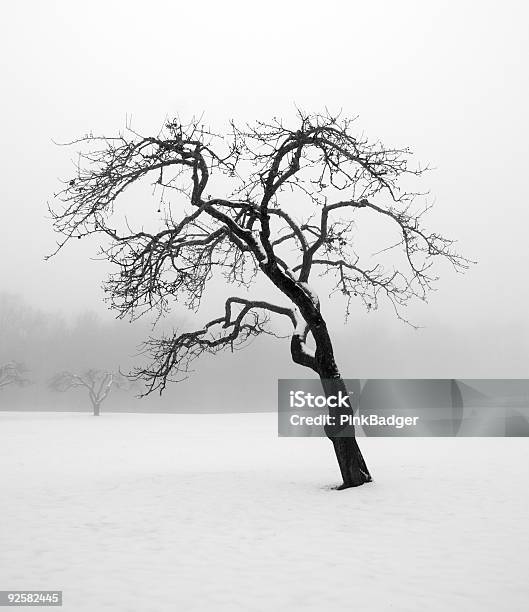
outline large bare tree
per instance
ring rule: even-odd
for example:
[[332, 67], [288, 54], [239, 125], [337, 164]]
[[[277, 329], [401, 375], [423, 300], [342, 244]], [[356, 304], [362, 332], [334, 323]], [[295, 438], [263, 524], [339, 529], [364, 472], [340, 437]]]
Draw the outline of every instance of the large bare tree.
[[[196, 311], [215, 272], [221, 273], [226, 283], [239, 287], [239, 294], [227, 298], [218, 317], [208, 321], [195, 330], [150, 339], [145, 343], [152, 362], [134, 373], [146, 380], [148, 391], [163, 390], [168, 382], [182, 379], [197, 356], [243, 345], [258, 334], [271, 333], [270, 318], [283, 317], [291, 325], [290, 350], [293, 361], [319, 375], [326, 395], [348, 394], [335, 360], [332, 340], [318, 293], [334, 278], [331, 289], [344, 296], [346, 312], [354, 299], [373, 311], [384, 298], [403, 320], [402, 308], [413, 298], [425, 299], [436, 278], [431, 268], [434, 258], [447, 259], [457, 270], [467, 267], [467, 261], [453, 251], [453, 241], [423, 229], [422, 216], [429, 206], [418, 208], [420, 194], [408, 187], [424, 170], [410, 165], [408, 149], [388, 148], [355, 133], [354, 120], [323, 114], [299, 113], [293, 127], [278, 119], [240, 127], [232, 123], [226, 137], [214, 134], [197, 119], [185, 124], [177, 119], [168, 121], [158, 135], [145, 137], [128, 128], [113, 138], [88, 135], [74, 142], [80, 147], [76, 174], [56, 197], [61, 201], [51, 208], [55, 229], [63, 235], [55, 253], [69, 240], [92, 234], [105, 235], [103, 254], [117, 267], [105, 286], [112, 305], [123, 316], [135, 317], [154, 308], [165, 314], [174, 299]], [[372, 480], [355, 438], [330, 425], [325, 430], [335, 449], [345, 489]], [[132, 187], [146, 180], [153, 184], [157, 211], [150, 212], [150, 221], [132, 227], [115, 206]], [[371, 216], [388, 226], [379, 232], [390, 241], [374, 255], [362, 256], [357, 249], [358, 224]], [[249, 292], [259, 275], [271, 282], [278, 299], [260, 299]], [[350, 407], [331, 409], [333, 416], [352, 411]]]

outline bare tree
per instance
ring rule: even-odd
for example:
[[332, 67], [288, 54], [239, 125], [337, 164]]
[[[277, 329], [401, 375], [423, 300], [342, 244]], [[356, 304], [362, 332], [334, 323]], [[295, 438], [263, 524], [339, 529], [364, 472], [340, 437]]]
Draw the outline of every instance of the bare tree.
[[[300, 111], [294, 128], [276, 118], [241, 128], [232, 123], [229, 134], [223, 138], [213, 133], [197, 120], [184, 124], [178, 119], [168, 121], [158, 136], [143, 137], [129, 127], [114, 138], [86, 136], [75, 142], [80, 148], [76, 174], [57, 196], [60, 201], [51, 211], [55, 229], [63, 235], [53, 256], [69, 240], [100, 232], [105, 237], [104, 256], [118, 268], [105, 285], [111, 304], [123, 316], [136, 317], [155, 308], [164, 315], [175, 298], [196, 312], [209, 282], [217, 271], [228, 283], [242, 288], [243, 294], [228, 297], [218, 317], [205, 323], [199, 329], [148, 340], [145, 346], [152, 360], [149, 366], [138, 368], [134, 374], [146, 380], [148, 391], [163, 390], [168, 382], [185, 378], [191, 363], [202, 354], [240, 347], [259, 334], [273, 333], [268, 321], [274, 316], [282, 317], [291, 324], [290, 349], [293, 361], [316, 372], [327, 395], [348, 394], [335, 360], [330, 333], [313, 279], [318, 277], [324, 290], [329, 278], [335, 278], [331, 290], [343, 295], [347, 314], [352, 300], [357, 299], [371, 311], [385, 298], [402, 320], [403, 307], [414, 297], [424, 300], [437, 277], [431, 272], [434, 258], [446, 259], [457, 269], [467, 268], [468, 262], [452, 250], [452, 241], [422, 228], [421, 218], [429, 206], [417, 209], [420, 194], [404, 187], [424, 171], [410, 166], [408, 149], [389, 148], [353, 133], [353, 121], [326, 113], [309, 115]], [[336, 427], [328, 426], [326, 432], [334, 446], [345, 489], [372, 480], [355, 438]], [[152, 229], [133, 228], [115, 209], [127, 189], [151, 177], [158, 211], [149, 216]], [[385, 224], [390, 241], [374, 255], [363, 257], [355, 247], [358, 222], [372, 216]], [[280, 301], [256, 298], [247, 292], [259, 275], [271, 282]], [[330, 409], [333, 416], [352, 412], [350, 407]]]
[[9, 362], [0, 366], [0, 390], [11, 385], [22, 386], [20, 387], [26, 386], [31, 383], [26, 377], [28, 370], [24, 364], [14, 361]]
[[56, 391], [63, 392], [76, 388], [85, 388], [88, 392], [93, 411], [94, 416], [100, 416], [101, 405], [108, 396], [113, 387], [121, 387], [125, 386], [127, 381], [122, 375], [102, 370], [90, 369], [83, 373], [77, 374], [68, 371], [64, 371], [57, 374], [51, 379], [49, 384], [50, 388]]

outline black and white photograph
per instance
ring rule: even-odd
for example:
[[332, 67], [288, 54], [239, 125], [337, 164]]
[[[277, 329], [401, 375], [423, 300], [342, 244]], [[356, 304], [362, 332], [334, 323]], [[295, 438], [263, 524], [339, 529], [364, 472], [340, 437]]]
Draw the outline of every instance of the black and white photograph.
[[367, 612], [522, 612], [528, 607], [529, 507], [529, 256], [527, 194], [529, 155], [529, 7], [523, 1], [375, 2], [241, 2], [24, 0], [2, 5], [0, 247], [0, 607], [60, 608], [68, 612], [322, 612], [353, 608]]

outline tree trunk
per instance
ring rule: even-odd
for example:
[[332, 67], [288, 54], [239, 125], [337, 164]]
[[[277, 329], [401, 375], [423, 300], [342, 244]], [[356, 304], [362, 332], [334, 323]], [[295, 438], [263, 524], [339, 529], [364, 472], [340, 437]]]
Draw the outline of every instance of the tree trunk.
[[[343, 483], [338, 489], [344, 489], [359, 486], [372, 480], [364, 459], [356, 440], [353, 424], [340, 425], [340, 416], [353, 417], [354, 411], [348, 400], [348, 407], [329, 407], [329, 416], [334, 417], [335, 425], [325, 427], [326, 434], [333, 444], [334, 449], [340, 469]], [[320, 375], [322, 384], [326, 397], [348, 396], [348, 390], [338, 371], [335, 378], [328, 378]]]
[[[307, 277], [303, 278], [303, 282], [296, 281], [290, 276], [282, 272], [275, 262], [273, 252], [269, 252], [267, 263], [261, 266], [270, 279], [298, 308], [311, 333], [316, 344], [314, 357], [302, 350], [306, 335], [302, 338], [297, 330], [291, 338], [291, 354], [294, 362], [309, 368], [318, 373], [326, 396], [337, 396], [339, 391], [348, 398], [347, 389], [335, 362], [332, 342], [325, 322], [320, 311], [319, 301], [306, 284]], [[352, 415], [354, 409], [350, 406], [342, 408], [329, 408], [330, 415], [337, 417], [337, 425], [325, 427], [326, 434], [333, 444], [343, 480], [343, 484], [337, 488], [342, 489], [359, 486], [372, 480], [355, 437], [354, 426], [340, 427], [339, 418], [342, 413]], [[262, 232], [263, 243], [268, 240], [269, 234]]]
[[[329, 415], [334, 418], [334, 425], [325, 426], [325, 433], [333, 444], [343, 480], [343, 484], [338, 489], [344, 489], [359, 486], [372, 480], [371, 476], [356, 440], [354, 425], [350, 424], [342, 425], [339, 420], [342, 415], [353, 416], [354, 410], [351, 404], [347, 388], [335, 362], [332, 343], [325, 322], [321, 319], [312, 331], [316, 341], [316, 351], [315, 356], [316, 366], [326, 397], [337, 397], [341, 395], [348, 398], [345, 406], [329, 407]], [[358, 388], [353, 398], [354, 405], [359, 392]]]
[[96, 402], [93, 402], [93, 416], [100, 416], [100, 404]]
[[[325, 433], [333, 444], [343, 480], [343, 484], [337, 488], [342, 489], [359, 486], [372, 480], [365, 462], [355, 437], [355, 430], [352, 420], [360, 389], [356, 389], [352, 406], [348, 391], [335, 362], [332, 343], [325, 322], [318, 311], [315, 316], [311, 317], [307, 315], [304, 320], [309, 320], [310, 329], [316, 342], [316, 351], [313, 357], [303, 350], [303, 340], [299, 335], [294, 334], [291, 341], [291, 353], [294, 361], [299, 364], [312, 369], [319, 375], [326, 398], [331, 397], [335, 398], [344, 397], [344, 405], [329, 405], [329, 414], [333, 419], [333, 424], [325, 426]], [[342, 415], [349, 417], [349, 422], [341, 419]]]

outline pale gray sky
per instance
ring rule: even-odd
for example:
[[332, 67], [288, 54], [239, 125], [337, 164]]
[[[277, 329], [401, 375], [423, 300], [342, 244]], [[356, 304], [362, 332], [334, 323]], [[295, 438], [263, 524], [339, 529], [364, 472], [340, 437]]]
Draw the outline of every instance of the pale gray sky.
[[346, 115], [359, 115], [359, 128], [390, 145], [411, 146], [419, 159], [437, 168], [425, 179], [437, 202], [427, 225], [458, 240], [462, 251], [480, 263], [464, 276], [455, 275], [448, 267], [441, 268], [443, 279], [428, 306], [416, 309], [418, 322], [428, 326], [420, 333], [402, 327], [387, 310], [367, 316], [358, 311], [346, 329], [336, 317], [343, 373], [348, 377], [395, 376], [529, 376], [529, 325], [527, 321], [528, 220], [526, 186], [529, 153], [528, 12], [526, 2], [305, 2], [120, 2], [107, 0], [91, 2], [17, 2], [2, 5], [2, 62], [1, 162], [0, 288], [21, 294], [35, 306], [72, 313], [87, 309], [105, 313], [100, 286], [108, 267], [89, 260], [96, 247], [84, 241], [74, 244], [55, 259], [44, 264], [43, 258], [53, 247], [55, 238], [46, 219], [46, 202], [70, 172], [71, 152], [53, 145], [52, 139], [65, 142], [89, 131], [109, 133], [124, 127], [126, 115], [141, 132], [158, 129], [166, 115], [190, 116], [204, 112], [208, 122], [222, 131], [229, 117], [242, 121], [292, 114], [295, 103], [307, 110], [342, 109]]

